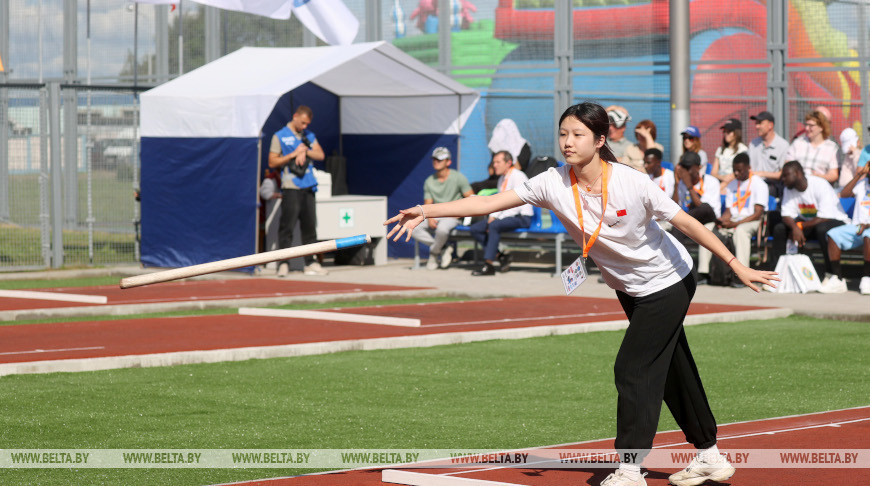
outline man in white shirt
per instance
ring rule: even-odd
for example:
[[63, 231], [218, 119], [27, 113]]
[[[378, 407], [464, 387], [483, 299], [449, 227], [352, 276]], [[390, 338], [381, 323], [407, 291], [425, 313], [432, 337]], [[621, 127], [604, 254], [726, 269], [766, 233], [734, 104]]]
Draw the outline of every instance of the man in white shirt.
[[787, 238], [794, 240], [799, 247], [803, 247], [810, 237], [820, 242], [824, 259], [826, 272], [831, 274], [831, 265], [826, 242], [827, 233], [832, 229], [849, 222], [849, 218], [843, 210], [838, 195], [828, 182], [820, 177], [804, 174], [804, 169], [798, 161], [789, 161], [783, 167], [782, 178], [785, 188], [781, 209], [782, 221], [773, 228], [773, 241], [771, 265], [775, 265], [781, 255], [785, 253]]
[[610, 105], [606, 110], [610, 123], [607, 139], [609, 147], [619, 162], [625, 163], [625, 152], [632, 144], [629, 140], [625, 138], [625, 133], [627, 126], [627, 122], [631, 120], [630, 116], [627, 109], [618, 105]]
[[[526, 204], [518, 207], [493, 213], [469, 227], [469, 232], [484, 248], [484, 265], [479, 269], [472, 271], [473, 276], [489, 276], [495, 274], [494, 259], [499, 258], [501, 272], [509, 269], [509, 256], [498, 251], [501, 233], [529, 227], [534, 211], [531, 205]], [[499, 177], [497, 184], [499, 192], [507, 192], [522, 184], [528, 180], [527, 176], [517, 167], [515, 167], [511, 154], [505, 150], [495, 153], [492, 160], [492, 166], [495, 172]]]
[[[689, 151], [682, 155], [676, 169], [676, 178], [680, 183], [676, 185], [673, 195], [673, 200], [682, 206], [687, 213], [712, 230], [721, 214], [720, 184], [719, 180], [709, 174], [700, 174], [700, 157], [697, 153]], [[702, 266], [703, 261], [699, 258], [697, 270], [698, 274], [697, 285], [706, 285], [710, 259], [706, 259], [706, 266]], [[690, 239], [673, 228], [674, 236], [685, 245], [690, 244]]]
[[782, 194], [782, 184], [780, 180], [782, 168], [786, 161], [785, 156], [789, 148], [789, 143], [775, 131], [775, 118], [769, 111], [763, 111], [749, 118], [755, 121], [755, 126], [758, 137], [751, 141], [749, 147], [749, 155], [752, 172], [757, 176], [763, 178], [769, 187], [769, 194], [779, 198]]
[[[675, 176], [673, 171], [669, 169], [663, 168], [661, 164], [663, 156], [662, 151], [656, 148], [651, 148], [644, 151], [643, 166], [645, 171], [653, 182], [669, 197], [673, 195], [675, 183]], [[654, 218], [664, 230], [668, 230], [672, 227], [670, 223], [666, 221], [661, 221]]]
[[870, 295], [870, 179], [868, 179], [868, 165], [857, 168], [854, 178], [840, 191], [840, 197], [855, 197], [855, 202], [852, 223], [836, 227], [827, 233], [828, 252], [831, 263], [832, 274], [823, 284], [820, 293], [842, 293], [847, 291], [847, 286], [842, 274], [840, 259], [842, 250], [850, 250], [863, 247], [864, 262], [863, 267], [863, 276], [859, 285], [859, 292], [864, 295]]
[[[731, 235], [737, 260], [748, 267], [750, 262], [752, 236], [756, 234], [763, 214], [768, 208], [769, 197], [768, 186], [761, 177], [751, 174], [749, 154], [741, 153], [733, 159], [733, 170], [735, 177], [726, 187], [725, 209], [718, 224], [720, 233]], [[712, 255], [706, 248], [699, 247], [699, 268], [709, 268]], [[737, 282], [731, 286], [743, 287], [743, 283]]]

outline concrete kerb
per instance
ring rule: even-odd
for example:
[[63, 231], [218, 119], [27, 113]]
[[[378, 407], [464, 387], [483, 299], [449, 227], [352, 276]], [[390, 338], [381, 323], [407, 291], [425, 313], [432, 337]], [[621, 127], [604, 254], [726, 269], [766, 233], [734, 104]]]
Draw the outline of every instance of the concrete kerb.
[[147, 303], [143, 304], [127, 304], [16, 310], [0, 311], [0, 321], [13, 321], [75, 317], [116, 316], [187, 310], [196, 310], [261, 306], [271, 306], [293, 304], [318, 303], [316, 304], [350, 301], [361, 302], [378, 299], [402, 299], [446, 296], [446, 293], [437, 289], [414, 289], [351, 293], [292, 296], [260, 297], [256, 298]]
[[[628, 321], [622, 320], [522, 328], [459, 332], [423, 335], [270, 346], [197, 351], [191, 351], [125, 356], [29, 362], [0, 364], [0, 376], [18, 374], [94, 371], [125, 368], [132, 368], [196, 364], [315, 355], [351, 351], [398, 349], [470, 343], [493, 340], [518, 339], [626, 329]], [[688, 316], [685, 325], [748, 320], [760, 320], [786, 317], [793, 312], [789, 309], [765, 309], [744, 312], [704, 314]]]

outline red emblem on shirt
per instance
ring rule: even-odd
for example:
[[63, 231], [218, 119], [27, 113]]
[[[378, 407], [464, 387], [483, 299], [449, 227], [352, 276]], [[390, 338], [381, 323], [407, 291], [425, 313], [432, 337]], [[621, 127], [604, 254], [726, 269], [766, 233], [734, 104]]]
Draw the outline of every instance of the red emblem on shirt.
[[626, 216], [627, 212], [625, 209], [620, 209], [622, 210], [617, 210], [616, 214], [618, 218], [619, 217]]

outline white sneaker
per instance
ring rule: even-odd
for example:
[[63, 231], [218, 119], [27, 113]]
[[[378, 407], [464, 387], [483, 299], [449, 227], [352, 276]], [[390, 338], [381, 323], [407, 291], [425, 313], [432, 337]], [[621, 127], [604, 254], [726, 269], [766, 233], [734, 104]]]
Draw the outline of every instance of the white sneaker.
[[721, 454], [718, 461], [714, 463], [710, 463], [703, 460], [699, 457], [695, 457], [685, 469], [673, 474], [669, 478], [669, 482], [676, 486], [695, 486], [700, 485], [708, 480], [717, 481], [723, 481], [728, 479], [734, 474], [736, 470]]
[[830, 294], [837, 293], [843, 293], [847, 292], [847, 285], [845, 280], [841, 279], [835, 275], [831, 275], [826, 277], [821, 286], [819, 290], [820, 293]]
[[864, 276], [861, 280], [859, 286], [859, 292], [864, 295], [870, 295], [870, 277]]
[[632, 479], [623, 471], [618, 469], [606, 477], [600, 484], [600, 486], [647, 486], [645, 479], [646, 473], [640, 475], [638, 479]]
[[445, 269], [449, 267], [452, 262], [453, 254], [453, 246], [446, 246], [443, 250], [440, 259], [440, 268]]
[[281, 263], [278, 267], [277, 276], [282, 278], [287, 276], [289, 273], [289, 264], [285, 263]]
[[435, 270], [439, 268], [439, 263], [435, 255], [430, 255], [426, 265], [427, 270]]
[[309, 265], [305, 266], [304, 271], [304, 275], [328, 275], [329, 272], [323, 268], [318, 262], [314, 262]]

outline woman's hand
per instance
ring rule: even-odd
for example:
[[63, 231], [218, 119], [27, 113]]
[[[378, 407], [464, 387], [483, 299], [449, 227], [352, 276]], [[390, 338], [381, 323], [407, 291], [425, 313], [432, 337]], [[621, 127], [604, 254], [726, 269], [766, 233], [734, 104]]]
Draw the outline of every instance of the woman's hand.
[[740, 281], [756, 292], [760, 292], [760, 288], [753, 284], [754, 281], [775, 288], [777, 287], [775, 283], [781, 280], [776, 272], [770, 271], [763, 271], [755, 270], [745, 266], [734, 258], [731, 265], [733, 271]]
[[399, 214], [389, 219], [383, 223], [386, 227], [393, 223], [398, 223], [387, 233], [387, 239], [389, 239], [395, 234], [393, 241], [398, 241], [402, 234], [406, 234], [406, 242], [410, 240], [413, 229], [424, 221], [422, 209], [419, 205], [411, 208], [400, 210]]

